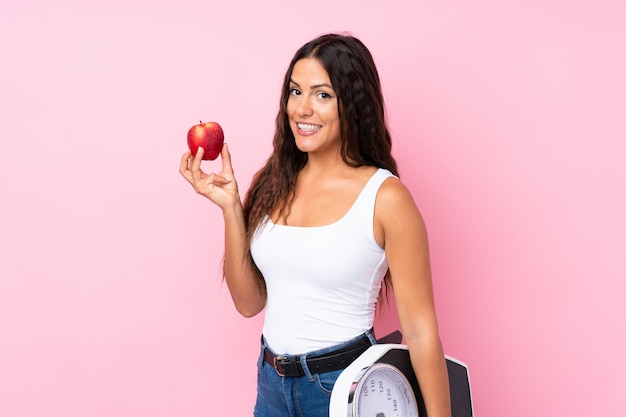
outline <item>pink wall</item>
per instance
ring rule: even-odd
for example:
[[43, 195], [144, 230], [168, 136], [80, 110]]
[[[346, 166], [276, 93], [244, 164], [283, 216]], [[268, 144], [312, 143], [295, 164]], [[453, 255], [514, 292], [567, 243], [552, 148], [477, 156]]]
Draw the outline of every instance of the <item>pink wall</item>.
[[[386, 2], [321, 0], [313, 3], [176, 1], [172, 5], [138, 0], [32, 2], [4, 2], [0, 9], [0, 211], [0, 417], [64, 417], [249, 415], [254, 401], [255, 367], [261, 318], [246, 320], [236, 315], [219, 275], [222, 252], [222, 225], [219, 211], [195, 195], [177, 171], [188, 127], [200, 119], [218, 121], [223, 125], [243, 189], [269, 152], [281, 78], [294, 49], [320, 32], [351, 30], [370, 47], [380, 67], [400, 170], [429, 224], [438, 311], [446, 352], [470, 364], [476, 414], [485, 417], [626, 415], [623, 390], [626, 385], [625, 333], [626, 256], [626, 54], [626, 8], [622, 1], [478, 1]], [[396, 327], [393, 314], [379, 323], [379, 332]]]

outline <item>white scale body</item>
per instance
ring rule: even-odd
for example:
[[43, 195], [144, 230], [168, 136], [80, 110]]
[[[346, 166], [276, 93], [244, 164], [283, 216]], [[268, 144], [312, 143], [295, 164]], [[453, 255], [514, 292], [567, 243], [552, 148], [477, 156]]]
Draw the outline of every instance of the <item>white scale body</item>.
[[[406, 344], [379, 344], [372, 346], [345, 369], [337, 379], [331, 395], [329, 411], [329, 417], [427, 417], [418, 383], [412, 368]], [[453, 358], [446, 356], [450, 380], [453, 417], [472, 417], [473, 413], [467, 366]]]

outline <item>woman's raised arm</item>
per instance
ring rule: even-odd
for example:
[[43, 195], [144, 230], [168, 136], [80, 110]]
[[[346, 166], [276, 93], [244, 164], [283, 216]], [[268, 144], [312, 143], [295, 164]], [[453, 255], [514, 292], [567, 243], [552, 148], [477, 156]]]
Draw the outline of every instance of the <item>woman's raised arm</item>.
[[225, 241], [224, 274], [227, 285], [236, 308], [243, 316], [250, 317], [259, 313], [265, 307], [266, 295], [264, 281], [259, 275], [247, 251], [246, 231], [243, 210], [227, 144], [224, 144], [221, 153], [222, 169], [219, 174], [203, 172], [200, 166], [204, 150], [200, 147], [195, 157], [191, 155], [191, 151], [185, 152], [181, 158], [180, 173], [192, 186], [197, 193], [204, 196], [222, 209], [225, 227]]

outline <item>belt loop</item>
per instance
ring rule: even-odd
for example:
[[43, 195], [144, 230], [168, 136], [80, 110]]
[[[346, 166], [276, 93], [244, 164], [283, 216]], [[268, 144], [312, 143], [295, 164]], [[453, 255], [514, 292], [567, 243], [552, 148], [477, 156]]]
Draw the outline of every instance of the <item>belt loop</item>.
[[376, 345], [377, 343], [376, 339], [374, 335], [374, 331], [373, 326], [372, 328], [367, 331], [366, 330], [366, 335], [371, 345]]
[[307, 363], [307, 355], [301, 355], [299, 358], [300, 364], [308, 381], [311, 382], [315, 379], [310, 370]]
[[267, 347], [267, 343], [265, 340], [263, 335], [261, 335], [261, 344], [259, 357], [257, 362], [257, 366], [259, 369], [262, 368], [264, 361], [264, 356], [265, 350]]

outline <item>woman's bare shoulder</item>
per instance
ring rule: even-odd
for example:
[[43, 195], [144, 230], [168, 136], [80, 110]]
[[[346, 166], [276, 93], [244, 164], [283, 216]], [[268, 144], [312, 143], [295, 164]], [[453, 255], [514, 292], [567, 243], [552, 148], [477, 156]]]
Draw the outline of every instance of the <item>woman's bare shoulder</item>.
[[407, 205], [415, 207], [415, 203], [412, 195], [409, 189], [397, 177], [393, 176], [386, 179], [381, 186], [378, 192], [376, 205], [384, 208], [388, 208], [392, 209], [398, 205]]

